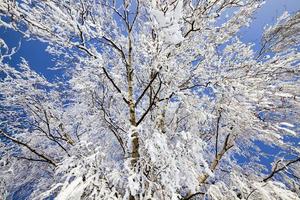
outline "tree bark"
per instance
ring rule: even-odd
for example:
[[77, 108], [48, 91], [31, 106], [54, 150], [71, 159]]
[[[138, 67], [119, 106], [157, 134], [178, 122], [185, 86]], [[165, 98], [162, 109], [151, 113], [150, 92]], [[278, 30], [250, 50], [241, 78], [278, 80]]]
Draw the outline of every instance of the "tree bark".
[[138, 133], [136, 127], [137, 127], [136, 118], [135, 105], [134, 98], [133, 79], [134, 71], [133, 73], [132, 58], [132, 42], [130, 33], [129, 31], [128, 40], [128, 49], [129, 47], [128, 54], [127, 71], [128, 91], [129, 110], [131, 129], [132, 129], [131, 136], [131, 164], [132, 168], [134, 168], [138, 160], [139, 156], [139, 140]]

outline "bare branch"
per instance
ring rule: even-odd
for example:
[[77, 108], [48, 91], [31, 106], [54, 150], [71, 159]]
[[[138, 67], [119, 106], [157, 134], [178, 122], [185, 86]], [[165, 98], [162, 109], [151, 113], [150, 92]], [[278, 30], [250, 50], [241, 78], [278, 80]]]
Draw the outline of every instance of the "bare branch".
[[151, 86], [154, 81], [157, 77], [159, 73], [160, 72], [156, 72], [151, 80], [145, 88], [141, 94], [136, 101], [135, 106], [137, 106], [141, 99], [142, 99], [146, 92]]
[[[213, 173], [214, 172], [220, 161], [224, 155], [229, 149], [233, 147], [233, 144], [229, 144], [229, 142], [230, 134], [228, 134], [225, 139], [224, 144], [222, 149], [217, 155], [213, 161], [210, 166], [210, 169]], [[199, 176], [198, 180], [200, 184], [206, 183], [205, 182], [209, 176], [208, 173], [205, 173], [200, 176]]]
[[288, 161], [283, 165], [285, 166], [279, 167], [278, 167], [280, 160], [276, 162], [276, 163], [272, 171], [268, 176], [263, 179], [264, 183], [265, 182], [272, 178], [277, 174], [284, 170], [289, 166], [295, 163], [300, 162], [300, 157], [297, 158], [289, 161]]
[[152, 107], [156, 102], [155, 102], [159, 92], [161, 90], [162, 82], [160, 79], [160, 83], [158, 88], [155, 94], [154, 95], [154, 99], [153, 97], [152, 101], [145, 112], [143, 114], [139, 120], [138, 119], [137, 125], [139, 125], [147, 115], [151, 109]]
[[3, 132], [5, 131], [0, 130], [0, 134], [1, 134], [6, 138], [17, 144], [26, 148], [30, 151], [37, 156], [41, 158], [47, 162], [55, 167], [58, 165], [53, 161], [54, 160], [50, 158], [44, 154], [44, 153], [39, 150], [41, 152], [37, 152], [39, 151], [33, 148], [27, 144], [18, 140], [19, 139], [14, 138], [10, 136], [5, 133]]
[[217, 119], [216, 131], [216, 135], [215, 148], [215, 156], [217, 159], [218, 149], [218, 142], [219, 134], [220, 120], [222, 116], [222, 110], [220, 110], [219, 113], [219, 115]]

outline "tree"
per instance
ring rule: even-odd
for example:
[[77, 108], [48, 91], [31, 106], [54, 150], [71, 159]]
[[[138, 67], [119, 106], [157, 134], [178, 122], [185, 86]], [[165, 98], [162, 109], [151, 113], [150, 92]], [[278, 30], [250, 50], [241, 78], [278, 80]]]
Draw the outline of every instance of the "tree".
[[[242, 42], [238, 36], [240, 29], [249, 25], [255, 12], [264, 2], [256, 0], [223, 0], [197, 1], [170, 0], [166, 1], [122, 0], [42, 0], [2, 0], [0, 4], [1, 26], [21, 33], [27, 38], [39, 40], [48, 44], [47, 50], [57, 61], [55, 68], [65, 69], [65, 76], [60, 80], [51, 82], [30, 68], [29, 64], [24, 58], [19, 66], [9, 66], [6, 61], [17, 50], [8, 48], [5, 41], [1, 40], [1, 125], [1, 181], [8, 197], [26, 190], [31, 199], [41, 199], [52, 197], [59, 199], [247, 199], [299, 199], [299, 118], [300, 114], [299, 93], [299, 31], [299, 13], [291, 15], [284, 13], [273, 26], [267, 27], [262, 39], [262, 49], [254, 51], [253, 45]], [[270, 155], [262, 149], [262, 145], [273, 149]], [[220, 22], [226, 13], [230, 15], [224, 22]], [[269, 163], [263, 162], [267, 158]]]

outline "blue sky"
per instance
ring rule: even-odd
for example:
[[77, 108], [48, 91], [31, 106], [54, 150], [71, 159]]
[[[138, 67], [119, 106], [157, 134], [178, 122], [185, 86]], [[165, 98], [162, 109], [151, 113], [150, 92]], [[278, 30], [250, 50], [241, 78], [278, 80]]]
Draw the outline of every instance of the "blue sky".
[[10, 48], [19, 46], [19, 42], [21, 42], [20, 47], [20, 48], [17, 52], [17, 53], [12, 56], [11, 60], [6, 60], [8, 63], [15, 67], [20, 63], [21, 59], [21, 57], [25, 58], [33, 69], [42, 74], [46, 77], [51, 80], [54, 79], [57, 74], [53, 71], [48, 69], [49, 67], [54, 66], [55, 63], [52, 61], [51, 57], [45, 50], [48, 44], [40, 42], [36, 40], [32, 40], [28, 41], [28, 40], [24, 38], [23, 39], [21, 34], [17, 32], [7, 29], [5, 29], [1, 27], [0, 30], [0, 38], [2, 38]]
[[[244, 28], [241, 35], [243, 40], [244, 41], [253, 43], [258, 44], [260, 40], [263, 29], [267, 24], [274, 24], [276, 21], [277, 17], [281, 16], [284, 11], [287, 11], [291, 13], [295, 13], [295, 12], [300, 10], [300, 0], [266, 0], [266, 2], [260, 9], [256, 14], [254, 19], [249, 28]], [[258, 47], [257, 44], [256, 47]]]

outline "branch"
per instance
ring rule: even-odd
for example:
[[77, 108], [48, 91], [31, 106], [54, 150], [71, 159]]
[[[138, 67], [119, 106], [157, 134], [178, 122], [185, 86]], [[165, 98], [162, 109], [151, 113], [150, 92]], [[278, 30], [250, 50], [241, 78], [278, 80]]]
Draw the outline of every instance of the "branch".
[[[218, 164], [224, 155], [229, 149], [233, 147], [233, 145], [228, 143], [229, 141], [230, 134], [228, 134], [225, 139], [223, 147], [221, 151], [217, 154], [215, 158], [211, 164], [210, 169], [212, 172], [215, 171], [216, 168]], [[198, 180], [200, 184], [205, 183], [205, 182], [209, 176], [208, 173], [203, 173], [205, 174], [200, 175], [198, 179]]]
[[105, 6], [111, 9], [125, 22], [126, 22], [126, 19], [116, 8], [104, 3], [101, 3], [101, 5]]
[[150, 87], [156, 78], [158, 76], [159, 72], [156, 72], [151, 80], [145, 88], [142, 93], [138, 98], [135, 104], [135, 108], [136, 107], [145, 94], [146, 92]]
[[31, 161], [38, 162], [44, 162], [48, 163], [48, 161], [40, 159], [31, 158], [19, 156], [15, 156], [15, 158], [20, 159]]
[[129, 105], [129, 101], [124, 97], [120, 89], [115, 83], [111, 77], [109, 75], [107, 71], [104, 67], [102, 67], [103, 71], [104, 72], [106, 76], [110, 81], [114, 87], [118, 92], [119, 93], [121, 94], [123, 99], [125, 102], [125, 103]]
[[102, 36], [104, 37], [102, 38], [108, 42], [110, 43], [104, 43], [112, 47], [118, 51], [121, 55], [123, 60], [124, 60], [125, 64], [127, 64], [127, 62], [125, 54], [123, 50], [114, 42], [110, 39], [105, 36]]
[[44, 160], [46, 162], [47, 162], [55, 167], [58, 165], [50, 158], [48, 157], [43, 153], [40, 153], [36, 150], [31, 147], [27, 144], [18, 140], [18, 139], [12, 137], [8, 135], [1, 130], [0, 129], [0, 134], [1, 134], [8, 139], [17, 144], [26, 148], [33, 153]]
[[296, 163], [296, 162], [300, 162], [300, 157], [297, 158], [293, 160], [288, 161], [284, 166], [278, 168], [278, 163], [279, 165], [280, 160], [276, 162], [275, 166], [271, 173], [265, 178], [264, 177], [263, 182], [265, 182], [272, 178], [273, 176], [282, 171], [290, 165]]
[[196, 196], [201, 195], [205, 195], [205, 193], [203, 192], [196, 192], [196, 193], [189, 195], [187, 197], [180, 199], [183, 200], [189, 200]]
[[134, 18], [130, 27], [129, 29], [130, 33], [132, 29], [136, 20], [139, 13], [139, 4], [140, 4], [139, 0], [136, 0], [137, 2], [136, 12]]
[[181, 88], [180, 86], [179, 89], [180, 87], [180, 91], [182, 91], [195, 88], [196, 87], [208, 87], [209, 84], [211, 84], [211, 82], [208, 82], [204, 84], [195, 84], [190, 86], [184, 87]]
[[[109, 115], [104, 107], [104, 96], [103, 94], [103, 99], [102, 101], [98, 101], [96, 98], [96, 92], [94, 92], [94, 95], [92, 95], [93, 100], [100, 105], [101, 109], [103, 112], [103, 117], [105, 121], [108, 125], [109, 128], [112, 132], [116, 138], [120, 145], [124, 154], [126, 153], [124, 145], [124, 143], [121, 137], [118, 133], [118, 130], [121, 130], [126, 133], [123, 129], [116, 125], [115, 124], [112, 120], [112, 117]], [[107, 115], [108, 119], [106, 117]], [[95, 98], [94, 96], [95, 94]]]
[[248, 200], [250, 197], [257, 189], [254, 189], [247, 195], [246, 200]]
[[[114, 81], [110, 76], [105, 68], [106, 67], [101, 67], [105, 75], [109, 80], [112, 84], [115, 89], [122, 95], [122, 97], [126, 104], [129, 104], [129, 102], [123, 95], [120, 89], [116, 84]], [[97, 59], [97, 56], [92, 53], [84, 46], [80, 45], [76, 45], [76, 47], [77, 47], [81, 50], [85, 52], [90, 56], [96, 59]], [[111, 45], [114, 46], [117, 50], [122, 52], [122, 56], [125, 61], [126, 61], [124, 52], [116, 46], [111, 40], [107, 39], [104, 37], [102, 37], [109, 41], [110, 41], [112, 42], [110, 43], [115, 45]]]
[[191, 26], [190, 30], [182, 37], [186, 38], [191, 32], [195, 32], [200, 30], [200, 28], [196, 28], [195, 30], [194, 23], [195, 25], [195, 20], [190, 23], [191, 25]]
[[98, 57], [95, 55], [86, 48], [85, 46], [81, 45], [76, 45], [74, 46], [85, 52], [90, 56], [96, 59]]
[[66, 152], [69, 157], [71, 156], [68, 152], [68, 150], [61, 144], [59, 144], [61, 143], [57, 141], [58, 138], [54, 136], [51, 132], [50, 124], [46, 110], [43, 110], [44, 116], [46, 120], [46, 123], [45, 121], [47, 128], [48, 132], [49, 133], [45, 135], [52, 141], [59, 145], [60, 149], [61, 148]]
[[154, 104], [155, 104], [155, 101], [161, 88], [162, 84], [161, 78], [160, 81], [159, 87], [156, 92], [152, 101], [148, 107], [147, 109], [139, 120], [138, 119], [137, 126], [143, 121], [143, 120], [149, 112]]
[[217, 119], [217, 123], [216, 134], [215, 149], [215, 157], [217, 157], [218, 151], [218, 144], [219, 130], [220, 118], [221, 120], [222, 114], [221, 116], [222, 110], [220, 110], [219, 113], [219, 115]]

